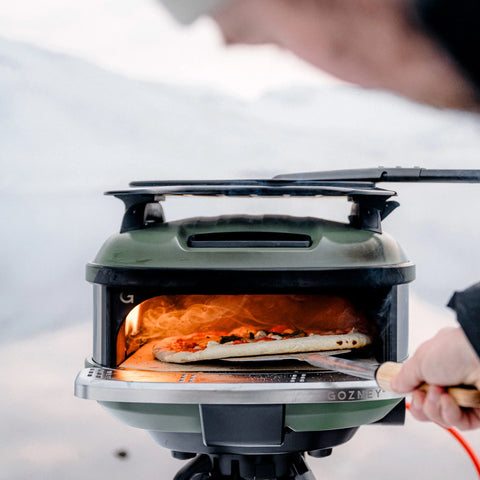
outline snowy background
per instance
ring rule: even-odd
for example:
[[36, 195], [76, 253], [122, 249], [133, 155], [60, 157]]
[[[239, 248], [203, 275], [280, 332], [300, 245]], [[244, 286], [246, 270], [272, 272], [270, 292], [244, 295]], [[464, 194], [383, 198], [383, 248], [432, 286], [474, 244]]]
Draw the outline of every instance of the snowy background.
[[[398, 165], [437, 168], [480, 168], [480, 120], [474, 115], [419, 106], [394, 96], [341, 84], [273, 49], [222, 48], [213, 25], [203, 19], [186, 31], [174, 25], [154, 1], [103, 1], [44, 0], [41, 10], [32, 0], [19, 0], [6, 8], [0, 24], [0, 216], [2, 223], [2, 273], [0, 277], [2, 378], [0, 452], [0, 479], [162, 478], [168, 480], [183, 465], [158, 446], [143, 432], [120, 424], [94, 403], [73, 398], [73, 380], [91, 349], [91, 292], [83, 271], [107, 236], [119, 229], [123, 207], [118, 200], [102, 197], [102, 191], [125, 187], [130, 180], [265, 177], [285, 172]], [[443, 307], [454, 289], [462, 289], [480, 278], [479, 185], [392, 185], [402, 206], [385, 221], [384, 229], [396, 237], [417, 266], [417, 279], [412, 286], [411, 327], [412, 349], [442, 326], [454, 323], [453, 315]], [[458, 445], [437, 427], [408, 420], [406, 427], [364, 426], [352, 441], [336, 449], [330, 458], [308, 460], [318, 478], [380, 480], [388, 470], [389, 479], [475, 478], [475, 472]], [[345, 219], [349, 205], [329, 200], [167, 200], [167, 218], [237, 212], [254, 213], [277, 212]], [[480, 433], [466, 435], [480, 452]], [[122, 449], [129, 453], [123, 460], [115, 454]]]

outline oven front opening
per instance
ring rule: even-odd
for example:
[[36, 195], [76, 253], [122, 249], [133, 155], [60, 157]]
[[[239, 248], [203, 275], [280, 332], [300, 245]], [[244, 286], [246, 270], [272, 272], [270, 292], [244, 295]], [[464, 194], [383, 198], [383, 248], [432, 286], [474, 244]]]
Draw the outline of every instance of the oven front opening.
[[[395, 337], [396, 326], [390, 324], [396, 319], [392, 312], [392, 291], [388, 290], [370, 291], [340, 292], [324, 292], [317, 294], [252, 294], [218, 295], [184, 294], [152, 296], [129, 311], [119, 329], [116, 338], [116, 364], [118, 368], [178, 372], [250, 370], [310, 370], [316, 368], [294, 360], [288, 361], [248, 364], [244, 362], [235, 364], [222, 359], [190, 363], [171, 363], [158, 360], [152, 351], [159, 343], [172, 345], [180, 350], [197, 351], [203, 348], [211, 341], [228, 346], [246, 342], [254, 343], [280, 341], [284, 338], [301, 338], [312, 335], [337, 335], [355, 332], [366, 334], [372, 339], [372, 343], [365, 347], [352, 349], [346, 356], [382, 361], [392, 356], [392, 346], [396, 341]], [[192, 342], [192, 334], [196, 334], [196, 340]]]

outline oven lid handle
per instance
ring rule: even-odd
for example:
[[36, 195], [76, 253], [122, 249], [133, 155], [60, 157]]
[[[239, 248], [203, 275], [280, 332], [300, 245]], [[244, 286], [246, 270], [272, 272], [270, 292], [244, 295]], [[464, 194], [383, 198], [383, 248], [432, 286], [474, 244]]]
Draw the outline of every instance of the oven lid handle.
[[313, 242], [311, 236], [304, 234], [277, 232], [250, 231], [238, 232], [218, 232], [194, 234], [188, 237], [187, 244], [190, 248], [307, 248], [311, 247]]
[[480, 183], [480, 169], [474, 169], [470, 170], [462, 169], [427, 169], [418, 167], [408, 168], [398, 167], [392, 168], [378, 167], [376, 168], [370, 168], [352, 169], [284, 174], [275, 176], [273, 180], [294, 180], [327, 181], [362, 181], [378, 183], [383, 182], [407, 182], [411, 183], [418, 182], [445, 183]]

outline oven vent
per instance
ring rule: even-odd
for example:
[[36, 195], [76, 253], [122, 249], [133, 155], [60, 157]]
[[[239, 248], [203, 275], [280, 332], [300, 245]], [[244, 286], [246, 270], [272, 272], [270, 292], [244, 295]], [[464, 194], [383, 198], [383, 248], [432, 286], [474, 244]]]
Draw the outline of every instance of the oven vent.
[[109, 369], [97, 368], [90, 368], [88, 372], [87, 377], [93, 377], [97, 379], [102, 379], [111, 380], [113, 372], [113, 371]]
[[309, 248], [312, 244], [312, 240], [310, 236], [305, 234], [288, 233], [280, 232], [257, 232], [246, 231], [242, 232], [221, 232], [207, 233], [191, 235], [188, 239], [187, 243], [189, 247], [196, 248]]
[[306, 375], [308, 374], [304, 373], [301, 374], [293, 373], [290, 379], [290, 383], [304, 383], [306, 378]]
[[179, 380], [179, 383], [193, 383], [195, 380], [196, 374], [191, 374], [183, 373]]

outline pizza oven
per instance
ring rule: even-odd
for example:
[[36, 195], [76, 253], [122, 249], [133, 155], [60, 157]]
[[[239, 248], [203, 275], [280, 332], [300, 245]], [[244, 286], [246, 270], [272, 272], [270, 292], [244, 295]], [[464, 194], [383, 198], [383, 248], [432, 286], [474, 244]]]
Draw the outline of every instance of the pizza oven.
[[[248, 479], [263, 478], [312, 478], [303, 459], [305, 451], [316, 457], [329, 455], [334, 447], [349, 440], [361, 425], [376, 423], [403, 424], [405, 402], [401, 396], [383, 390], [373, 381], [314, 367], [295, 360], [259, 362], [232, 362], [226, 359], [180, 364], [161, 362], [153, 356], [152, 346], [163, 338], [213, 330], [229, 331], [248, 322], [264, 330], [286, 324], [308, 332], [321, 323], [327, 333], [341, 333], [353, 323], [373, 339], [368, 346], [335, 352], [343, 357], [376, 364], [386, 361], [403, 362], [407, 357], [408, 331], [408, 285], [415, 277], [415, 268], [397, 242], [380, 228], [382, 219], [399, 204], [388, 199], [396, 193], [378, 188], [373, 181], [361, 181], [281, 177], [271, 180], [245, 180], [198, 182], [134, 182], [129, 189], [108, 193], [124, 201], [126, 208], [120, 232], [108, 239], [87, 269], [87, 280], [94, 285], [93, 352], [75, 381], [75, 396], [95, 400], [122, 422], [147, 430], [159, 444], [171, 450], [176, 458], [192, 459], [175, 478], [229, 478]], [[312, 217], [233, 215], [184, 219], [168, 222], [163, 217], [162, 202], [171, 195], [296, 197], [301, 196], [342, 196], [352, 202], [352, 212], [346, 224]]]

